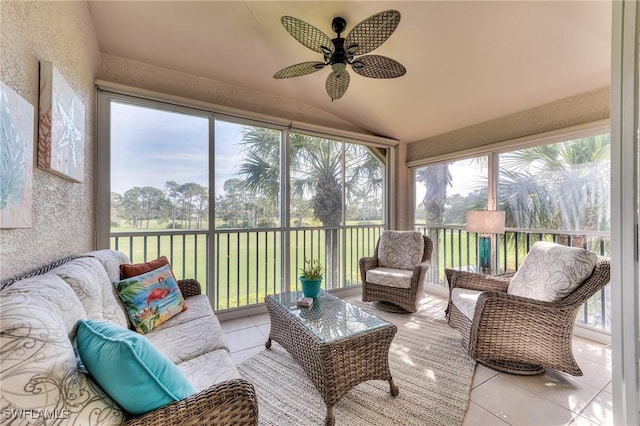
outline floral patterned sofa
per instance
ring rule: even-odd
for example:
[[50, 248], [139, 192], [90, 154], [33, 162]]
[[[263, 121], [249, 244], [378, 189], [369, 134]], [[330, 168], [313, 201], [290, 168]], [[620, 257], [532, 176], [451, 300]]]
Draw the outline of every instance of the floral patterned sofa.
[[75, 340], [78, 324], [84, 320], [107, 321], [131, 329], [131, 323], [111, 283], [119, 279], [120, 264], [130, 264], [128, 257], [119, 251], [101, 250], [74, 257], [66, 258], [24, 276], [4, 282], [0, 288], [0, 348], [2, 356], [0, 369], [2, 424], [57, 424], [98, 425], [257, 424], [257, 401], [253, 385], [240, 377], [232, 361], [219, 323], [206, 296], [201, 294], [200, 285], [196, 280], [179, 280], [178, 285], [189, 308], [160, 325], [145, 336], [158, 350], [176, 364], [195, 390], [194, 394], [137, 417], [131, 416], [106, 394], [85, 368], [78, 354]]

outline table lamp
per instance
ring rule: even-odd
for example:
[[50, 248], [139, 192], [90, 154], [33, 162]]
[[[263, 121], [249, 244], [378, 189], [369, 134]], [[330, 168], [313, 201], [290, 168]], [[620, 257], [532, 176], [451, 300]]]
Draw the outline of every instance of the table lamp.
[[468, 211], [466, 218], [466, 231], [473, 232], [481, 234], [478, 239], [479, 249], [479, 267], [483, 270], [487, 270], [492, 268], [491, 255], [491, 246], [492, 234], [504, 233], [505, 229], [505, 215], [504, 211], [491, 211], [486, 210], [482, 211]]

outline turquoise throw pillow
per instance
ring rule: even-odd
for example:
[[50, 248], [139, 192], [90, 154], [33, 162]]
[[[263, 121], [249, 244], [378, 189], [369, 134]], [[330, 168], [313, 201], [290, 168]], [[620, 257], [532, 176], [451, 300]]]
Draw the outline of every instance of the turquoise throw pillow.
[[80, 320], [76, 339], [78, 351], [81, 359], [88, 371], [107, 394], [124, 409], [135, 416], [144, 414], [171, 403], [186, 398], [196, 392], [182, 372], [170, 359], [156, 349], [146, 337], [113, 323], [90, 320]]
[[173, 275], [169, 263], [145, 273], [114, 282], [117, 291], [126, 309], [134, 328], [140, 333], [146, 334], [165, 321], [188, 308]]

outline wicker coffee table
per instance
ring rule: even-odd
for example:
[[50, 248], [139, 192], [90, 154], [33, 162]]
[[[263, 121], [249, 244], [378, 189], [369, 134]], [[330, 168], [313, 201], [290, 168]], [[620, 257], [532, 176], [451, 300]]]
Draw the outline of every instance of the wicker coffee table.
[[298, 308], [295, 301], [302, 296], [301, 291], [267, 296], [265, 300], [270, 316], [271, 325], [269, 337], [265, 345], [268, 350], [273, 340], [281, 344], [302, 367], [324, 399], [326, 406], [325, 426], [335, 424], [333, 406], [348, 390], [360, 383], [369, 380], [385, 380], [389, 382], [391, 395], [396, 396], [400, 390], [394, 383], [389, 370], [388, 358], [389, 348], [398, 328], [394, 324], [384, 321], [353, 306], [321, 290], [319, 297], [315, 299], [312, 308]]

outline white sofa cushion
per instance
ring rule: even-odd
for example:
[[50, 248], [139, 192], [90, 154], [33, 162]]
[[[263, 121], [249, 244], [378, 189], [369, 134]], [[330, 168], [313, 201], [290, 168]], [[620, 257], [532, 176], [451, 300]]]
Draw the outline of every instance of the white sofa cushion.
[[371, 269], [366, 272], [366, 282], [383, 286], [409, 289], [411, 286], [411, 279], [413, 275], [413, 269], [399, 269], [384, 267], [377, 268]]
[[[228, 347], [223, 338], [223, 333], [217, 317], [213, 316], [208, 316], [170, 326], [157, 330], [153, 330], [145, 335], [158, 349], [172, 360], [176, 364], [184, 362], [218, 349], [224, 349], [228, 352]], [[175, 318], [177, 322], [179, 317], [188, 312], [188, 310], [168, 320], [167, 323], [171, 323]]]
[[198, 392], [218, 383], [234, 379], [241, 378], [226, 349], [219, 349], [207, 353], [177, 365], [179, 367], [193, 386]]
[[521, 266], [511, 280], [507, 292], [509, 294], [549, 302], [558, 301], [570, 294], [591, 275], [598, 260], [597, 255], [584, 249], [564, 246], [549, 242], [543, 242], [539, 241], [534, 244]]
[[[5, 414], [13, 410], [32, 410], [33, 416], [47, 412], [63, 417], [54, 424], [92, 425], [120, 425], [125, 419], [124, 413], [80, 368], [70, 337], [76, 325], [70, 325], [75, 319], [84, 317], [84, 311], [80, 301], [69, 287], [52, 273], [17, 281], [0, 293], [0, 349], [2, 355], [2, 366], [0, 370], [1, 408]], [[36, 417], [30, 419], [26, 417], [24, 424], [53, 424], [55, 422]], [[11, 421], [6, 416], [4, 421]]]
[[115, 298], [112, 284], [102, 264], [96, 257], [80, 257], [56, 268], [51, 271], [65, 281], [74, 291], [80, 300], [89, 319], [113, 322], [123, 327], [128, 327], [127, 318], [120, 305]]
[[381, 234], [378, 246], [378, 266], [400, 269], [412, 269], [421, 263], [424, 252], [424, 239], [421, 233], [417, 231], [392, 231], [386, 230]]
[[86, 253], [85, 256], [88, 256], [97, 258], [103, 266], [111, 282], [120, 280], [120, 264], [131, 264], [130, 259], [123, 252], [114, 250], [105, 249], [103, 250], [99, 250]]
[[473, 320], [474, 315], [478, 297], [483, 292], [474, 290], [462, 288], [458, 288], [453, 289], [451, 293], [451, 303], [464, 315], [470, 320]]
[[214, 316], [214, 313], [208, 298], [207, 295], [201, 294], [196, 296], [192, 296], [187, 299], [188, 305], [188, 309], [173, 317], [169, 320], [162, 323], [153, 329], [155, 331], [164, 329], [198, 319], [208, 317]]

